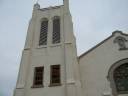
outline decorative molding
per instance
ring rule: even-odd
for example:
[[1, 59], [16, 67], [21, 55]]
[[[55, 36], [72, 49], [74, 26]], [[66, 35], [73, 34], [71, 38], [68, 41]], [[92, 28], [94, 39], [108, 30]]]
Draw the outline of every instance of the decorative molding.
[[24, 86], [26, 85], [20, 85], [16, 86], [16, 89], [24, 89]]
[[61, 86], [63, 84], [59, 83], [55, 83], [57, 84], [50, 84], [49, 87]]
[[64, 42], [64, 44], [73, 44], [70, 42]]
[[34, 85], [30, 88], [43, 88], [45, 86], [43, 85]]
[[26, 48], [23, 50], [30, 50], [30, 48]]
[[105, 91], [107, 92], [103, 92], [102, 95], [103, 96], [111, 96], [111, 92], [109, 91]]
[[119, 50], [127, 50], [128, 48], [127, 49], [126, 43], [128, 40], [125, 40], [127, 39], [121, 36], [117, 36], [114, 40], [113, 42], [118, 44], [119, 48]]

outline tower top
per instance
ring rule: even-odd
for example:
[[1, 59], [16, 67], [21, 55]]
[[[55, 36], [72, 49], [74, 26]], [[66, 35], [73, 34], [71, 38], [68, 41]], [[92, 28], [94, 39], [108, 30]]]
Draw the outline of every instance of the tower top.
[[69, 0], [63, 0], [63, 5], [64, 3], [65, 10], [69, 10]]
[[35, 5], [34, 3], [34, 9], [40, 9], [40, 6], [37, 1]]
[[[65, 12], [68, 12], [69, 10], [69, 0], [63, 0], [63, 3]], [[40, 6], [38, 2], [40, 0], [37, 0], [37, 1], [34, 5], [33, 9], [40, 9]]]

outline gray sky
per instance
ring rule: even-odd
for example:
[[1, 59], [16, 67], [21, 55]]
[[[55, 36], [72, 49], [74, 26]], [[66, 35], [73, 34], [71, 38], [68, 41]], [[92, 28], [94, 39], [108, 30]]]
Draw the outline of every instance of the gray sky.
[[[74, 26], [74, 32], [76, 36], [77, 40], [77, 45], [78, 55], [86, 51], [109, 36], [110, 36], [113, 31], [117, 30], [121, 30], [125, 32], [126, 33], [128, 33], [128, 0], [70, 0], [70, 5], [71, 13], [73, 18]], [[13, 90], [15, 86], [17, 78], [21, 56], [25, 41], [27, 29], [28, 27], [28, 23], [31, 17], [32, 10], [33, 4], [37, 1], [33, 0], [0, 0], [0, 35], [0, 45], [1, 43], [0, 52], [0, 96], [12, 96]], [[40, 0], [39, 2], [42, 8], [43, 7], [50, 6], [59, 4], [63, 4], [61, 0]]]

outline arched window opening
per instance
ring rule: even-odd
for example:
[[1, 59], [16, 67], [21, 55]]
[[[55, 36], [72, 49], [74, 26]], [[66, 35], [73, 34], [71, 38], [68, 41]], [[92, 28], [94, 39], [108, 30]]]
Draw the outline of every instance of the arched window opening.
[[52, 42], [53, 44], [60, 43], [60, 17], [56, 16], [55, 16], [53, 20], [53, 31]]
[[127, 58], [120, 60], [116, 62], [116, 63], [111, 66], [108, 72], [108, 79], [110, 82], [110, 87], [112, 88], [112, 92], [113, 96], [118, 96], [120, 94], [128, 94], [128, 58]]
[[43, 45], [47, 45], [47, 41], [48, 27], [48, 19], [44, 18], [46, 19], [43, 19], [43, 21], [41, 23], [40, 33], [39, 46]]
[[116, 88], [117, 92], [117, 93], [121, 94], [128, 93], [128, 63], [124, 63], [126, 64], [123, 64], [118, 67], [114, 70], [113, 76]]

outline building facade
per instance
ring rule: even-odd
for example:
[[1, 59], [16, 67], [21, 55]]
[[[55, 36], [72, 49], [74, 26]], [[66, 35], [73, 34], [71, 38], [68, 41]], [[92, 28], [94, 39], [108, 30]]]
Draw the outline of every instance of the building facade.
[[88, 94], [83, 96], [128, 96], [128, 44], [127, 39], [128, 41], [128, 35], [123, 33], [119, 31], [115, 31], [112, 35], [105, 40], [100, 43], [91, 49], [80, 56], [79, 59], [81, 81], [83, 90], [85, 90], [84, 93], [84, 94]]
[[26, 41], [22, 56], [19, 73], [17, 82], [16, 87], [14, 91], [14, 96], [128, 96], [128, 35], [118, 31], [113, 32], [112, 36], [108, 37], [107, 39], [103, 41], [93, 48], [78, 57], [77, 54], [75, 37], [73, 33], [73, 27], [72, 18], [69, 9], [69, 0], [65, 0], [63, 5], [45, 8], [40, 8], [39, 4], [34, 4], [32, 18], [30, 21], [28, 29]]

